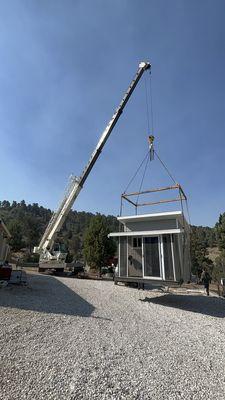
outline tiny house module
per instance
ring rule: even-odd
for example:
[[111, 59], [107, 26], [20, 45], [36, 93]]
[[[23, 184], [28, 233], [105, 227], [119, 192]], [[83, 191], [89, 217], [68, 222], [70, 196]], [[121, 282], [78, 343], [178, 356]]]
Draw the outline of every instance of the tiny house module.
[[[162, 165], [166, 170], [174, 184], [170, 186], [130, 193], [123, 193], [121, 197], [121, 206], [120, 217], [117, 218], [120, 226], [120, 232], [109, 233], [109, 237], [117, 238], [118, 244], [118, 268], [115, 277], [115, 285], [118, 282], [134, 282], [140, 284], [151, 283], [158, 286], [169, 286], [180, 285], [184, 282], [190, 281], [191, 275], [190, 250], [190, 226], [185, 217], [185, 208], [189, 217], [187, 202], [187, 198], [182, 188], [174, 179], [153, 148], [153, 143], [154, 137], [150, 136], [150, 148], [147, 156], [145, 170], [149, 161], [153, 161], [155, 154]], [[181, 210], [158, 212], [138, 215], [139, 207], [148, 206], [168, 206], [176, 202]], [[176, 192], [176, 197], [151, 201], [143, 202], [142, 197], [157, 194], [161, 195], [168, 192]], [[123, 201], [127, 201], [129, 205], [135, 206], [135, 215], [122, 216], [123, 205]], [[143, 177], [141, 181], [143, 183]]]
[[118, 238], [118, 273], [115, 277], [115, 283], [122, 282], [153, 283], [157, 285], [169, 285], [179, 284], [190, 280], [189, 234], [189, 226], [181, 210], [180, 211], [166, 212], [150, 214], [119, 217], [117, 218], [122, 225], [124, 231], [112, 233], [108, 236]]

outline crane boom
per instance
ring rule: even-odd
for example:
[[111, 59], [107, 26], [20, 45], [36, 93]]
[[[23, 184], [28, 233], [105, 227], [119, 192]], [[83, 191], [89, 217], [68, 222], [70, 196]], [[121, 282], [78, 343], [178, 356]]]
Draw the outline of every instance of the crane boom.
[[73, 177], [69, 188], [64, 198], [56, 212], [53, 215], [46, 229], [38, 247], [34, 247], [34, 252], [42, 255], [44, 260], [51, 259], [51, 253], [56, 233], [59, 232], [72, 206], [80, 192], [86, 180], [99, 156], [106, 142], [123, 111], [129, 99], [145, 70], [150, 69], [151, 65], [147, 62], [141, 62], [134, 78], [130, 84], [118, 107], [115, 111], [111, 119], [104, 130], [87, 164], [79, 178]]

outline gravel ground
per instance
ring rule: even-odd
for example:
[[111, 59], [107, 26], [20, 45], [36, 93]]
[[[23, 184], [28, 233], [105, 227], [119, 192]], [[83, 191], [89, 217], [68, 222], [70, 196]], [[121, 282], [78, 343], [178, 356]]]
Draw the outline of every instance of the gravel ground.
[[0, 399], [8, 400], [93, 399], [161, 399], [186, 399], [225, 399], [225, 301], [222, 299], [197, 295], [167, 294], [150, 291], [141, 291], [121, 286], [114, 286], [112, 282], [80, 280], [28, 274], [29, 287], [0, 288]]

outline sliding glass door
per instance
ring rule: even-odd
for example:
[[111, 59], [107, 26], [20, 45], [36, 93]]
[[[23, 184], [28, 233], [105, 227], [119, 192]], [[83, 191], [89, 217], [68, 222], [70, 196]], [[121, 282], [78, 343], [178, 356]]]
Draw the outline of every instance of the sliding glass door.
[[162, 236], [163, 250], [164, 269], [165, 279], [168, 280], [174, 280], [174, 263], [173, 246], [172, 235], [168, 234]]
[[162, 276], [161, 270], [160, 253], [161, 255], [160, 248], [160, 243], [159, 238], [160, 237], [157, 236], [153, 237], [143, 237], [143, 253], [144, 273], [144, 277], [148, 278], [150, 277], [157, 278], [161, 278]]
[[172, 234], [163, 234], [157, 236], [132, 237], [134, 236], [126, 237], [120, 237], [119, 272], [120, 276], [139, 277], [170, 281], [176, 280], [175, 262], [176, 258], [174, 252], [174, 239]]

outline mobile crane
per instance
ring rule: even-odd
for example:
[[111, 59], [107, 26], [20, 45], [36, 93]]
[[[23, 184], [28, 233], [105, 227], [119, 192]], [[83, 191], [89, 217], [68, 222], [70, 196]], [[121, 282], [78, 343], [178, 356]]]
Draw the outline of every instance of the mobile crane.
[[80, 177], [72, 176], [64, 198], [57, 209], [53, 214], [49, 223], [38, 246], [34, 248], [34, 253], [40, 254], [39, 265], [39, 272], [48, 269], [52, 269], [63, 270], [65, 265], [65, 261], [67, 254], [65, 250], [58, 244], [58, 249], [54, 244], [54, 240], [57, 234], [60, 230], [68, 214], [80, 192], [85, 182], [100, 154], [107, 140], [121, 115], [129, 99], [145, 70], [150, 70], [151, 66], [149, 62], [141, 62], [134, 78], [128, 88], [118, 107], [103, 132], [91, 156]]

